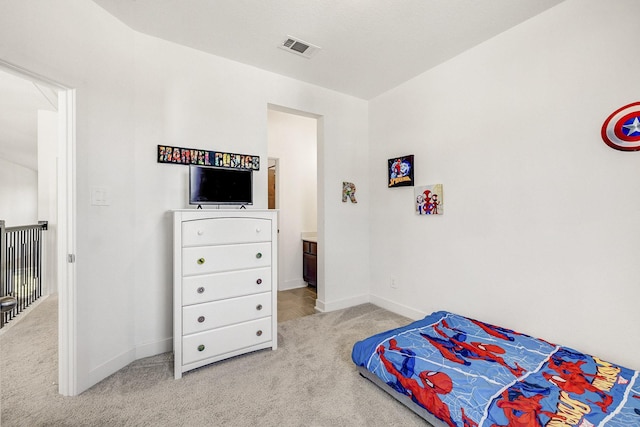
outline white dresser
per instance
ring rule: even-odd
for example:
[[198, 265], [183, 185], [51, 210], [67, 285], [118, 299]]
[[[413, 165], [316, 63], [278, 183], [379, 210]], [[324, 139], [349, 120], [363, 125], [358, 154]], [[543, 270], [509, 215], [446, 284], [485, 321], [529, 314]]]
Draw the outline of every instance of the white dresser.
[[277, 348], [277, 210], [200, 210], [173, 210], [174, 220], [174, 375], [177, 380], [185, 372], [224, 359], [260, 349]]

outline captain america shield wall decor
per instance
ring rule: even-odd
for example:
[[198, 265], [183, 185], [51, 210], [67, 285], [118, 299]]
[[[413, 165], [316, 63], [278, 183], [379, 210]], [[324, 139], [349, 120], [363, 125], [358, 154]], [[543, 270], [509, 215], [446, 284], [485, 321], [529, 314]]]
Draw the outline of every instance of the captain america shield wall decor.
[[602, 127], [601, 134], [604, 142], [612, 148], [623, 151], [636, 151], [640, 150], [640, 102], [635, 102], [622, 107], [611, 114], [605, 121]]

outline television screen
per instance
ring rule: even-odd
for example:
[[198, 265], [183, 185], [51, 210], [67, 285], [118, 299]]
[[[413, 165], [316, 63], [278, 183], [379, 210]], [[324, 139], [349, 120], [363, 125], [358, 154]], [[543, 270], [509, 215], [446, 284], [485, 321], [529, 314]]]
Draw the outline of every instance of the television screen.
[[230, 169], [204, 166], [190, 165], [189, 203], [193, 205], [252, 205], [252, 171], [244, 169]]

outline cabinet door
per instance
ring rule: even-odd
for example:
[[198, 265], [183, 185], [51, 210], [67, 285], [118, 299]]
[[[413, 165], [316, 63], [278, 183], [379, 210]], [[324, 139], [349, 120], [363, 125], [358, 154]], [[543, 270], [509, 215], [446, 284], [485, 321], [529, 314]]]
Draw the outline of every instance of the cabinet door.
[[316, 286], [317, 282], [317, 256], [307, 253], [303, 253], [303, 280], [309, 284], [309, 285]]
[[182, 269], [183, 275], [187, 276], [243, 269], [265, 267], [271, 266], [271, 242], [235, 245], [228, 245], [200, 247], [191, 247], [182, 249]]

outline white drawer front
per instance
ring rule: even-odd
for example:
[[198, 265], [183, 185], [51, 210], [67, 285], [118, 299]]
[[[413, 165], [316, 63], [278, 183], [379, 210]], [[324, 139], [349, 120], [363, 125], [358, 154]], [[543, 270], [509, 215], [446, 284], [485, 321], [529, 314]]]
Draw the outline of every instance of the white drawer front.
[[183, 275], [186, 276], [227, 271], [250, 268], [266, 267], [271, 265], [271, 242], [203, 247], [182, 248]]
[[262, 268], [236, 271], [198, 276], [192, 276], [183, 278], [182, 283], [182, 305], [189, 305], [253, 294], [267, 291], [271, 291], [271, 268], [266, 267]]
[[182, 325], [183, 329], [183, 334], [190, 334], [255, 319], [271, 316], [272, 310], [272, 292], [264, 293], [240, 297], [231, 299], [200, 304], [184, 307], [182, 311], [183, 321]]
[[255, 345], [270, 341], [272, 337], [271, 324], [271, 317], [268, 317], [251, 321], [195, 334], [183, 337], [182, 346], [183, 356], [182, 360], [184, 365], [208, 358]]
[[211, 218], [205, 219], [182, 222], [182, 243], [183, 247], [219, 244], [244, 243], [267, 241], [271, 241], [271, 221], [267, 219], [251, 218]]

